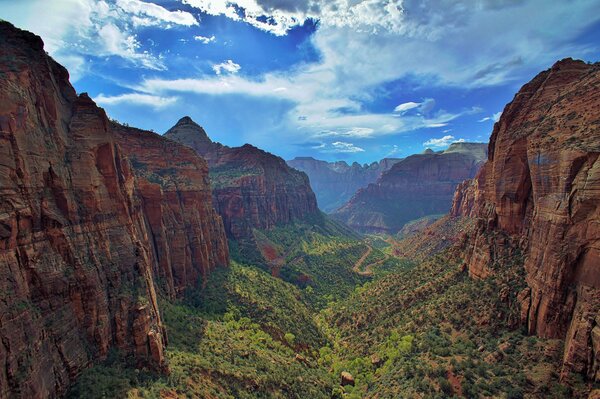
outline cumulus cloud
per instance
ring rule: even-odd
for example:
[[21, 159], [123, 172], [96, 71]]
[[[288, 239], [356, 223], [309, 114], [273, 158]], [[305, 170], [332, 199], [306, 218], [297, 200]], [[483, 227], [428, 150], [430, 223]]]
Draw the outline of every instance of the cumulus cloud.
[[434, 138], [430, 139], [423, 143], [424, 148], [425, 147], [438, 149], [448, 147], [450, 144], [455, 143], [465, 142], [465, 139], [457, 139], [451, 135], [447, 135], [440, 138]]
[[236, 74], [241, 68], [240, 64], [235, 63], [231, 60], [228, 60], [225, 62], [213, 65], [212, 68], [217, 75], [221, 75], [224, 72], [232, 74]]
[[187, 27], [199, 24], [191, 13], [178, 10], [172, 12], [157, 4], [138, 0], [118, 0], [114, 1], [98, 0], [52, 0], [52, 11], [44, 14], [43, 18], [31, 18], [32, 15], [38, 15], [39, 11], [49, 7], [47, 0], [30, 0], [26, 2], [19, 1], [2, 3], [3, 17], [20, 27], [38, 33], [44, 40], [46, 50], [56, 59], [67, 66], [72, 74], [71, 79], [75, 80], [85, 72], [85, 58], [89, 56], [105, 57], [110, 56], [117, 56], [129, 61], [132, 66], [163, 71], [166, 67], [160, 59], [146, 50], [142, 50], [141, 44], [137, 37], [136, 28], [147, 26], [160, 27], [166, 29], [177, 25]]
[[396, 0], [365, 0], [359, 1], [337, 0], [306, 0], [292, 1], [270, 0], [184, 0], [182, 2], [211, 15], [222, 15], [237, 21], [243, 21], [257, 28], [279, 36], [285, 35], [291, 29], [302, 24], [308, 19], [319, 20], [324, 26], [341, 27], [351, 27], [357, 32], [400, 32], [404, 30], [402, 1]]
[[132, 104], [143, 105], [158, 109], [164, 108], [177, 102], [177, 97], [164, 97], [138, 93], [129, 93], [113, 96], [106, 96], [101, 93], [93, 99], [99, 104], [105, 106], [109, 105]]
[[214, 35], [207, 37], [199, 35], [198, 36], [194, 36], [195, 41], [199, 41], [204, 44], [208, 44], [212, 42], [215, 42], [216, 38]]

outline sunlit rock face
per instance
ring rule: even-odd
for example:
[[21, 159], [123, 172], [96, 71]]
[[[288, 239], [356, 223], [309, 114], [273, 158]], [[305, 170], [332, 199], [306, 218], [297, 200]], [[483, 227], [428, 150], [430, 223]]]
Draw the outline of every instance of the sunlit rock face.
[[[451, 214], [457, 216], [470, 216], [478, 219], [479, 227], [476, 234], [468, 238], [465, 251], [470, 274], [482, 278], [493, 272], [491, 265], [500, 261], [505, 247], [512, 246], [522, 250], [528, 288], [519, 295], [522, 308], [522, 318], [530, 333], [545, 337], [566, 339], [563, 370], [583, 373], [592, 379], [599, 380], [600, 354], [600, 163], [600, 65], [566, 59], [558, 62], [550, 69], [541, 73], [519, 91], [511, 103], [507, 105], [491, 136], [488, 160], [475, 179], [461, 185], [456, 193]], [[496, 231], [505, 233], [500, 241], [491, 238]]]
[[228, 251], [221, 219], [212, 208], [207, 164], [191, 150], [152, 133], [125, 128], [109, 122], [104, 112], [85, 94], [77, 95], [69, 82], [67, 71], [45, 54], [41, 38], [0, 22], [0, 228], [0, 397], [40, 398], [60, 396], [83, 369], [105, 356], [112, 347], [130, 355], [141, 365], [161, 370], [166, 366], [163, 351], [166, 339], [157, 302], [157, 293], [160, 289], [166, 296], [179, 296], [185, 287], [195, 287], [212, 268], [228, 264]]

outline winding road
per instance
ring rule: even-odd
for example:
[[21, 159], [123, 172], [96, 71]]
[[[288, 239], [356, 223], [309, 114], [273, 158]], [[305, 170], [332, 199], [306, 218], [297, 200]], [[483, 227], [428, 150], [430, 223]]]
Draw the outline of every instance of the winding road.
[[381, 264], [388, 260], [391, 256], [385, 253], [385, 258], [369, 264], [362, 271], [361, 268], [363, 264], [372, 252], [372, 248], [369, 244], [367, 250], [355, 264], [352, 270], [356, 273], [363, 276], [372, 276], [373, 274], [372, 268]]

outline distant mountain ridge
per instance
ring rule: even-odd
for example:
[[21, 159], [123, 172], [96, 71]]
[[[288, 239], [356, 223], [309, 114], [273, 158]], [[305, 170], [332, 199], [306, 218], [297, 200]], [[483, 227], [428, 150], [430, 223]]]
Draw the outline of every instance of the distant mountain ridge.
[[201, 126], [187, 116], [180, 119], [164, 136], [191, 148], [208, 161], [213, 193], [213, 201], [216, 209], [222, 217], [227, 235], [231, 238], [238, 239], [251, 238], [253, 229], [270, 229], [279, 224], [301, 219], [318, 212], [316, 199], [305, 174], [290, 167], [281, 158], [248, 144], [238, 147], [229, 147], [212, 141]]
[[330, 162], [316, 159], [312, 157], [298, 157], [287, 161], [287, 164], [294, 168], [304, 172], [308, 175], [311, 186], [317, 197], [317, 201], [321, 210], [325, 212], [330, 213], [336, 210], [346, 202], [361, 188], [365, 187], [374, 182], [380, 177], [382, 173], [388, 170], [402, 158], [385, 158], [377, 162], [361, 165], [355, 162], [350, 165], [344, 161]]
[[453, 143], [447, 150], [440, 152], [426, 151], [421, 154], [412, 155], [396, 163], [374, 183], [360, 190], [343, 206], [332, 215], [360, 232], [376, 232], [395, 233], [402, 228], [405, 223], [426, 216], [446, 213], [450, 210], [455, 189], [463, 180], [473, 178], [487, 157], [487, 143]]

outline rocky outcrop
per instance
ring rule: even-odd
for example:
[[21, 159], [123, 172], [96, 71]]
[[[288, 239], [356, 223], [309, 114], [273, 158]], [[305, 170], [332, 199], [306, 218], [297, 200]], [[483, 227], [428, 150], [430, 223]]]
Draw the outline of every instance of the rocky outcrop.
[[319, 208], [325, 212], [329, 213], [336, 210], [345, 203], [360, 189], [365, 187], [374, 182], [380, 177], [382, 173], [388, 170], [396, 163], [402, 159], [398, 158], [385, 158], [378, 162], [361, 165], [355, 162], [349, 165], [344, 161], [330, 162], [315, 159], [311, 157], [297, 157], [286, 162], [288, 165], [307, 174], [309, 178], [311, 186], [316, 195]]
[[208, 160], [213, 190], [213, 201], [218, 212], [222, 217], [228, 236], [235, 239], [252, 238], [252, 229], [271, 229], [277, 224], [290, 222], [318, 212], [315, 196], [311, 189], [306, 175], [286, 165], [285, 160], [247, 144], [241, 147], [228, 147], [211, 141], [202, 128], [188, 117], [184, 117], [163, 136], [188, 146]]
[[478, 221], [478, 229], [465, 240], [464, 251], [470, 275], [485, 276], [493, 273], [492, 265], [515, 260], [505, 256], [508, 248], [518, 248], [524, 255], [521, 260], [526, 273], [527, 288], [518, 295], [522, 308], [522, 318], [530, 333], [544, 337], [565, 339], [563, 373], [580, 372], [595, 380], [600, 379], [599, 331], [600, 295], [600, 130], [600, 65], [566, 59], [556, 63], [551, 69], [541, 73], [519, 91], [511, 103], [507, 105], [491, 136], [488, 161], [473, 181], [462, 184], [456, 192], [451, 215], [476, 217]]
[[[163, 348], [166, 340], [157, 303], [157, 288], [175, 295], [196, 276], [227, 260], [224, 234], [218, 218], [210, 211], [210, 198], [205, 163], [183, 147], [145, 132], [125, 137], [123, 131], [110, 124], [104, 112], [85, 94], [78, 96], [68, 81], [68, 72], [45, 54], [41, 38], [0, 21], [0, 231], [0, 397], [42, 398], [59, 396], [80, 372], [95, 360], [104, 358], [112, 347], [134, 356], [139, 364], [160, 369], [164, 367]], [[184, 161], [170, 164], [170, 173], [183, 176], [153, 183], [148, 175], [129, 157], [139, 152], [139, 158], [155, 156], [157, 174], [178, 155], [184, 156]], [[161, 223], [168, 240], [157, 244]], [[198, 255], [191, 246], [200, 244], [201, 260], [187, 260]], [[179, 223], [185, 225], [190, 234], [167, 231], [180, 230]]]
[[474, 176], [486, 158], [486, 145], [478, 143], [454, 143], [445, 151], [437, 153], [432, 151], [410, 156], [393, 165], [391, 169], [383, 174], [376, 183], [358, 191], [350, 201], [333, 214], [335, 218], [362, 232], [375, 232], [396, 233], [407, 222], [426, 216], [447, 213], [450, 209], [455, 188], [463, 181]]
[[140, 200], [149, 235], [149, 243], [154, 260], [155, 275], [159, 277], [165, 292], [174, 297], [180, 296], [185, 290], [199, 286], [199, 282], [204, 283], [210, 271], [216, 267], [227, 265], [229, 257], [227, 243], [222, 220], [213, 207], [211, 187], [208, 176], [208, 167], [206, 162], [190, 149], [154, 133], [123, 126], [112, 123], [111, 128], [123, 153], [131, 162], [135, 176], [135, 187], [137, 196]]

